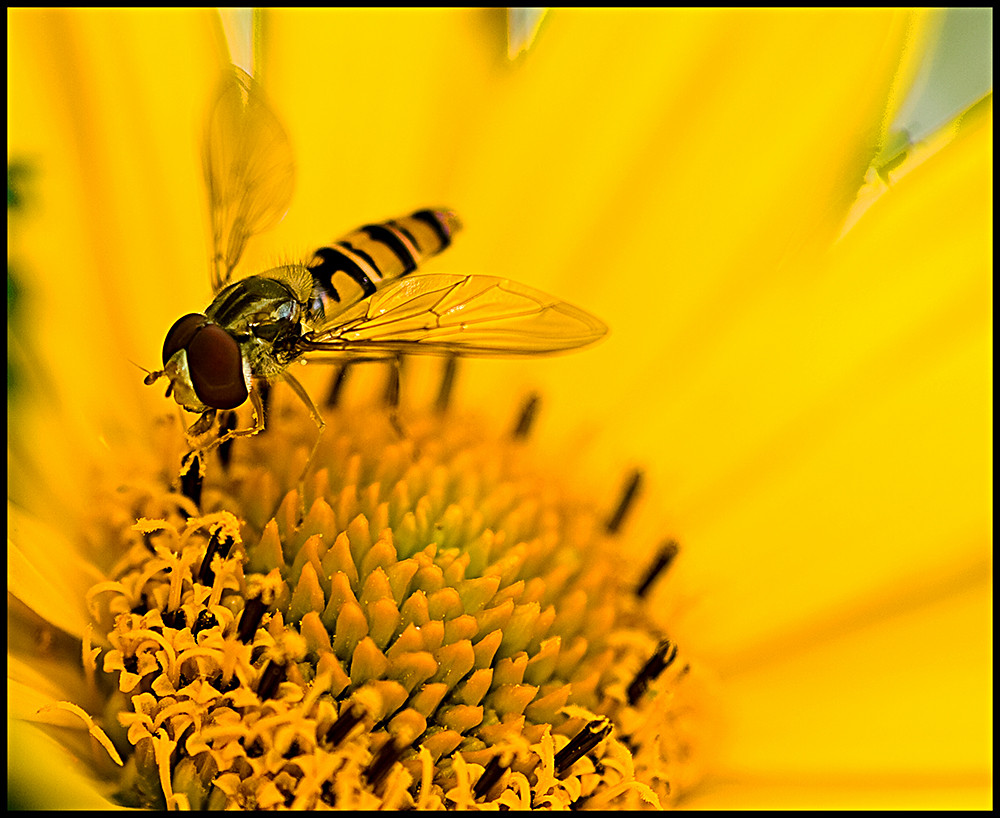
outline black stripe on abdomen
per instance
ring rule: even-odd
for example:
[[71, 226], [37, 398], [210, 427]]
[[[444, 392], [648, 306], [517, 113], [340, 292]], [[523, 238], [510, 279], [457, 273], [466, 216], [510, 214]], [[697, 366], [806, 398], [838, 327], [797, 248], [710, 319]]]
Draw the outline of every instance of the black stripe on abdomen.
[[437, 236], [441, 244], [439, 252], [447, 248], [451, 243], [451, 236], [449, 232], [441, 222], [437, 214], [431, 210], [426, 209], [412, 213], [411, 217], [420, 221], [431, 227]]
[[366, 225], [348, 234], [332, 245], [316, 251], [309, 268], [318, 284], [317, 292], [322, 292], [328, 298], [339, 303], [346, 299], [352, 303], [356, 295], [352, 292], [337, 292], [346, 286], [343, 279], [336, 276], [346, 276], [361, 289], [361, 299], [375, 293], [380, 283], [410, 274], [426, 259], [437, 254], [450, 245], [453, 234], [462, 225], [451, 210], [427, 208], [393, 220]]
[[417, 259], [407, 246], [406, 241], [397, 234], [394, 229], [386, 224], [371, 224], [360, 228], [372, 241], [378, 242], [390, 249], [404, 267], [400, 275], [406, 275], [417, 268]]
[[[376, 287], [374, 283], [360, 265], [339, 248], [324, 247], [317, 250], [314, 255], [319, 258], [321, 262], [308, 268], [317, 282], [321, 285], [326, 295], [338, 303], [342, 299], [331, 281], [333, 277], [337, 272], [342, 272], [354, 280], [363, 291], [365, 297], [376, 293]], [[377, 269], [367, 255], [346, 245], [345, 248], [363, 258], [373, 269]]]

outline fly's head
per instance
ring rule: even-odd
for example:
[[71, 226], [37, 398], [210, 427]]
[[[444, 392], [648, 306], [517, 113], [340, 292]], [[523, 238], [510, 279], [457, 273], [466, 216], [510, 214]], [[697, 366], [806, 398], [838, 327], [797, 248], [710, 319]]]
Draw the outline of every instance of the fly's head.
[[220, 409], [233, 409], [244, 403], [249, 395], [251, 369], [236, 338], [205, 315], [193, 313], [184, 316], [174, 323], [165, 338], [162, 356], [164, 370], [148, 374], [145, 382], [150, 385], [164, 375], [170, 382], [167, 392], [187, 411], [205, 413]]

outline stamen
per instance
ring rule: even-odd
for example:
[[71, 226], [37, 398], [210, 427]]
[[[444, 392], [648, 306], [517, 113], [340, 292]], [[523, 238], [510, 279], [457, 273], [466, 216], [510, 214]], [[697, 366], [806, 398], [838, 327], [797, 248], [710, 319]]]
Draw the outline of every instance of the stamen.
[[641, 599], [645, 597], [655, 580], [669, 568], [679, 551], [679, 546], [677, 542], [669, 539], [660, 549], [655, 560], [648, 570], [645, 576], [636, 588], [635, 595]]
[[259, 595], [248, 600], [245, 605], [238, 629], [237, 638], [245, 644], [251, 643], [267, 608]]
[[[180, 474], [180, 489], [182, 494], [190, 500], [195, 506], [200, 507], [203, 479], [200, 457], [196, 451], [191, 451], [182, 456]], [[181, 512], [185, 518], [189, 516], [182, 508]]]
[[328, 730], [325, 737], [328, 744], [335, 748], [347, 736], [354, 727], [362, 721], [364, 713], [363, 709], [353, 704], [351, 704], [346, 707], [333, 724]]
[[598, 745], [612, 731], [612, 723], [606, 716], [589, 722], [570, 742], [557, 753], [554, 759], [555, 775], [561, 777], [580, 758]]
[[493, 756], [487, 764], [473, 788], [473, 795], [477, 799], [486, 797], [495, 784], [499, 781], [506, 768], [501, 764], [499, 756]]
[[394, 739], [390, 739], [381, 747], [363, 773], [370, 784], [375, 788], [385, 777], [399, 758], [403, 748]]
[[523, 440], [529, 435], [537, 413], [540, 401], [540, 397], [537, 393], [533, 393], [527, 399], [521, 411], [518, 421], [512, 434], [512, 437], [517, 440]]
[[620, 530], [628, 513], [633, 505], [642, 483], [643, 475], [640, 470], [636, 469], [630, 473], [618, 505], [615, 511], [609, 518], [606, 524], [606, 531], [610, 534], [615, 534]]
[[207, 547], [205, 556], [201, 564], [197, 577], [197, 581], [202, 584], [208, 586], [213, 584], [215, 576], [211, 568], [211, 560], [218, 553], [224, 560], [227, 556], [234, 543], [233, 539], [229, 535], [221, 536], [221, 528], [216, 528], [212, 533]]
[[259, 698], [263, 700], [272, 698], [277, 691], [280, 684], [285, 680], [286, 672], [286, 664], [271, 659], [261, 675], [257, 691]]
[[[236, 429], [238, 420], [235, 411], [227, 410], [222, 413], [219, 425], [219, 437], [221, 438]], [[235, 438], [230, 438], [220, 443], [218, 447], [219, 457], [224, 470], [228, 470], [231, 460], [232, 446]]]
[[337, 371], [331, 383], [329, 391], [324, 405], [329, 408], [334, 408], [338, 406], [344, 384], [350, 370], [350, 364], [345, 362]]
[[457, 369], [457, 357], [453, 355], [449, 355], [445, 361], [444, 370], [441, 383], [435, 404], [435, 408], [438, 413], [442, 414], [446, 412], [449, 406]]
[[678, 650], [676, 645], [668, 639], [664, 639], [659, 644], [653, 655], [646, 663], [629, 686], [627, 694], [629, 704], [635, 706], [647, 688], [650, 682], [656, 679], [676, 658]]

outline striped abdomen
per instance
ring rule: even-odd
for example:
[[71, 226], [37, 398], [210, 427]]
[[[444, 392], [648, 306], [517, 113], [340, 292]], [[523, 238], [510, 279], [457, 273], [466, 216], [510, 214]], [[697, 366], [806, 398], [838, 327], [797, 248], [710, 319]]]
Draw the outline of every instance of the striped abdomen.
[[421, 262], [449, 247], [453, 234], [461, 227], [457, 217], [452, 211], [424, 209], [403, 217], [376, 224], [370, 224], [348, 234], [331, 246], [318, 249], [308, 267], [325, 296], [343, 306], [375, 293], [381, 283], [413, 272]]

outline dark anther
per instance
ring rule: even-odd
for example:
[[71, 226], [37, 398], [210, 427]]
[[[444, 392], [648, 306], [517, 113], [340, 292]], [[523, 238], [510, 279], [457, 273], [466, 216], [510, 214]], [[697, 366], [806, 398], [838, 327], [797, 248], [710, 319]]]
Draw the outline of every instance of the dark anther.
[[219, 624], [215, 615], [205, 608], [197, 616], [195, 623], [192, 627], [192, 635], [196, 637], [201, 632], [217, 626]]
[[451, 355], [446, 358], [442, 378], [435, 405], [436, 411], [440, 414], [445, 413], [449, 406], [457, 369], [457, 356]]
[[175, 610], [164, 612], [161, 617], [164, 624], [169, 627], [179, 630], [186, 627], [186, 616], [183, 610], [179, 608]]
[[[201, 472], [201, 460], [197, 452], [187, 452], [182, 458], [180, 474], [180, 487], [181, 493], [199, 507], [201, 499], [203, 476]], [[187, 513], [182, 512], [186, 518]]]
[[214, 573], [211, 568], [211, 563], [214, 556], [218, 554], [223, 558], [227, 557], [234, 542], [230, 536], [221, 534], [221, 529], [217, 528], [211, 534], [203, 561], [198, 572], [197, 581], [203, 585], [209, 586], [215, 581]]
[[285, 680], [286, 672], [286, 664], [271, 660], [264, 669], [261, 675], [257, 690], [258, 697], [263, 700], [272, 698], [277, 691], [280, 684]]
[[176, 747], [175, 751], [177, 755], [177, 760], [186, 757], [191, 757], [187, 750], [187, 741], [194, 733], [196, 729], [194, 722], [190, 722], [187, 726], [176, 740]]
[[377, 786], [385, 777], [399, 758], [403, 748], [398, 745], [395, 739], [390, 738], [377, 752], [363, 772], [370, 785]]
[[239, 624], [237, 634], [238, 639], [245, 644], [251, 643], [259, 625], [266, 610], [266, 607], [260, 596], [249, 599], [246, 603]]
[[401, 372], [403, 361], [402, 357], [397, 357], [393, 361], [389, 369], [388, 378], [383, 396], [383, 402], [384, 406], [394, 409], [399, 406]]
[[362, 719], [364, 711], [359, 707], [353, 704], [347, 705], [328, 730], [325, 737], [328, 744], [332, 747], [336, 747]]
[[679, 551], [679, 546], [676, 541], [670, 540], [665, 543], [659, 551], [655, 560], [636, 589], [635, 593], [640, 599], [645, 597], [655, 580], [669, 568]]
[[512, 435], [513, 439], [525, 439], [529, 435], [538, 411], [540, 400], [539, 394], [532, 394], [527, 399], [522, 409]]
[[629, 475], [616, 510], [609, 518], [606, 524], [606, 531], [610, 534], [617, 533], [621, 528], [627, 514], [633, 505], [641, 486], [643, 477], [642, 472], [637, 469], [632, 471]]
[[211, 686], [223, 694], [231, 692], [241, 686], [240, 678], [234, 673], [230, 675], [228, 681], [224, 681], [222, 673], [217, 673], [207, 680]]
[[338, 370], [332, 381], [326, 400], [325, 405], [330, 408], [334, 408], [338, 406], [343, 387], [350, 369], [350, 365], [345, 362]]
[[155, 554], [154, 539], [154, 532], [146, 532], [142, 534], [142, 538], [143, 544], [150, 552]]
[[485, 798], [500, 779], [505, 769], [504, 765], [501, 764], [499, 756], [493, 756], [487, 764], [473, 788], [473, 793], [475, 799]]
[[602, 717], [589, 722], [571, 741], [556, 754], [554, 761], [555, 775], [561, 777], [579, 759], [599, 744], [612, 731], [612, 723], [608, 718]]
[[629, 704], [633, 706], [637, 703], [647, 688], [650, 682], [657, 678], [677, 657], [677, 646], [668, 639], [664, 639], [659, 643], [655, 652], [642, 668], [628, 687], [627, 694]]
[[[236, 429], [238, 419], [236, 413], [231, 410], [227, 410], [221, 413], [219, 425], [219, 436], [222, 437]], [[232, 451], [232, 446], [235, 440], [231, 438], [219, 444], [218, 449], [220, 461], [224, 469], [228, 469], [231, 461]]]

